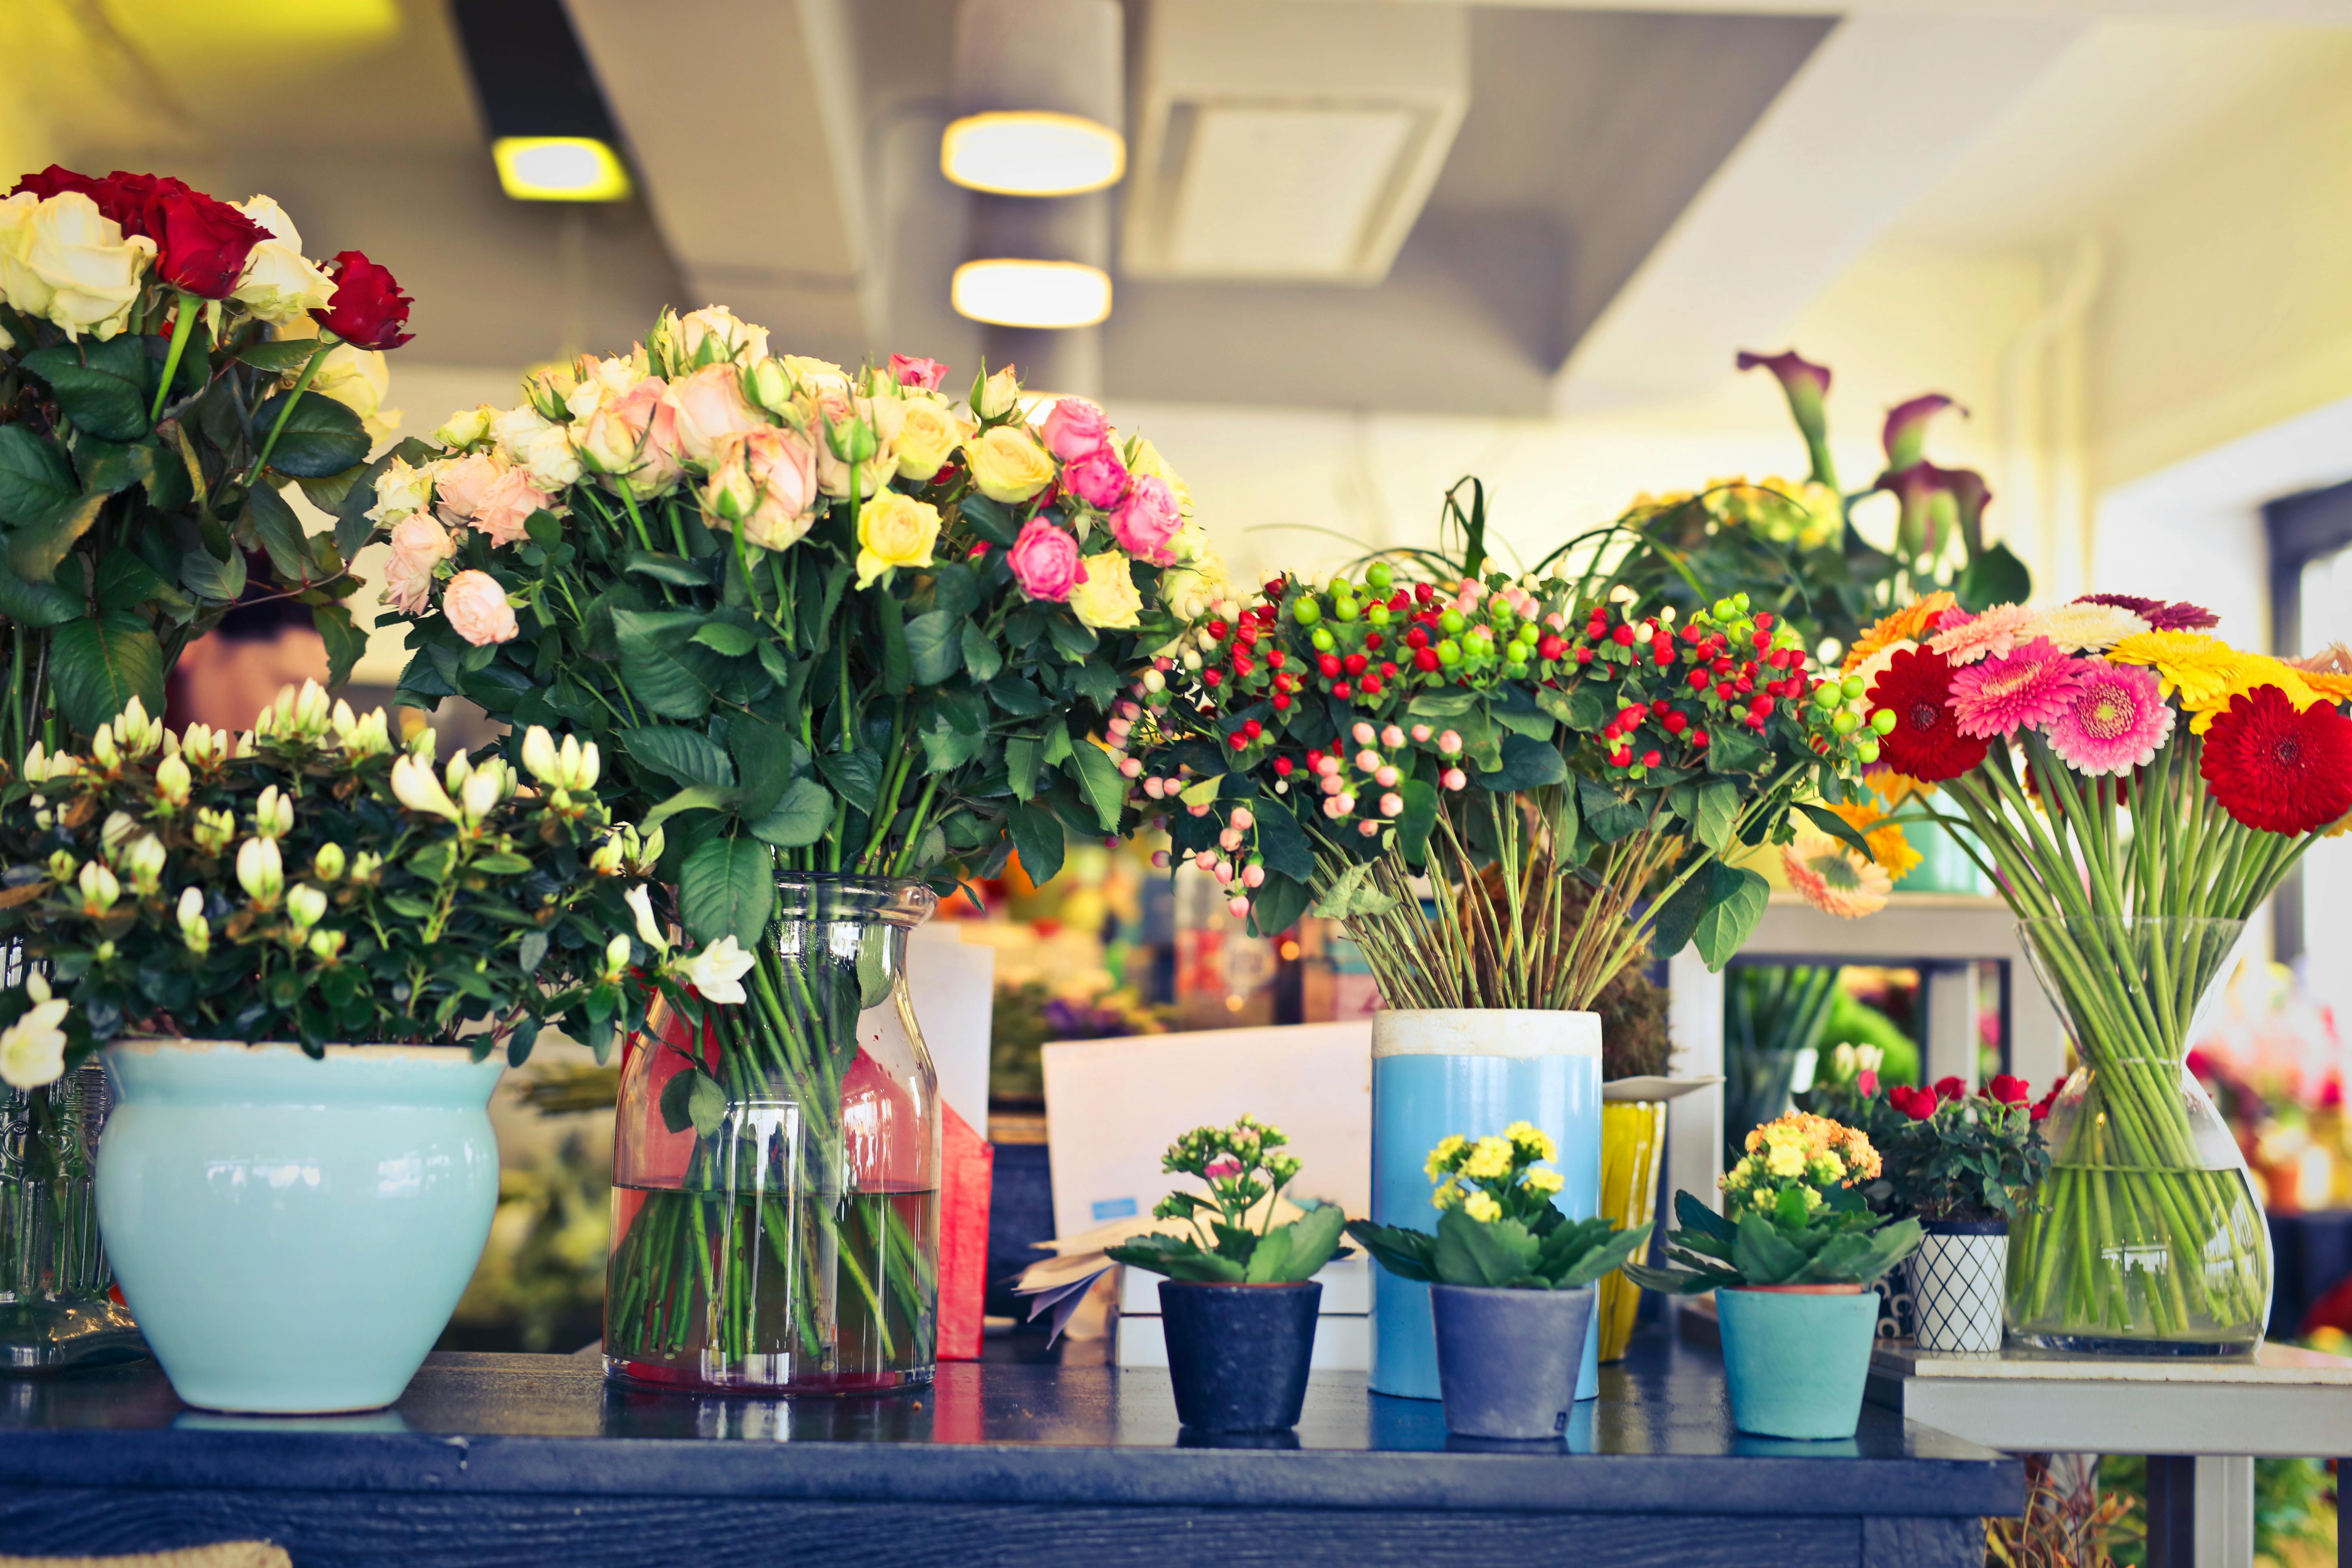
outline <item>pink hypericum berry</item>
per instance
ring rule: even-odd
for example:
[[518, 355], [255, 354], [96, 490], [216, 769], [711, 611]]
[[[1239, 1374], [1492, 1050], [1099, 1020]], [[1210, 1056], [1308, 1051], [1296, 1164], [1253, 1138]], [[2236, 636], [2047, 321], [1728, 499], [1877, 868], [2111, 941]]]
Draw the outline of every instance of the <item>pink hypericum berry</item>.
[[1255, 817], [1247, 807], [1237, 807], [1233, 812], [1230, 818], [1232, 826], [1236, 830], [1246, 831], [1255, 825]]
[[1394, 817], [1400, 816], [1403, 809], [1403, 803], [1398, 795], [1392, 792], [1382, 795], [1379, 803], [1380, 811], [1384, 817]]
[[1374, 740], [1376, 731], [1370, 722], [1360, 721], [1352, 728], [1351, 734], [1359, 744], [1368, 745]]
[[1151, 864], [1158, 869], [1167, 869], [1171, 862], [1169, 851], [1161, 849], [1153, 851], [1151, 857]]
[[1382, 760], [1378, 752], [1368, 748], [1358, 753], [1354, 760], [1357, 770], [1366, 773], [1375, 773], [1382, 764]]
[[1449, 756], [1457, 754], [1461, 752], [1464, 742], [1457, 731], [1447, 729], [1437, 737], [1437, 744], [1441, 753]]
[[1374, 778], [1376, 783], [1383, 788], [1393, 788], [1398, 783], [1401, 776], [1398, 769], [1392, 765], [1384, 765], [1375, 772]]
[[1204, 849], [1196, 853], [1193, 858], [1196, 868], [1204, 871], [1212, 868], [1216, 861], [1216, 854], [1211, 850]]
[[1246, 918], [1250, 911], [1250, 901], [1246, 896], [1237, 894], [1229, 900], [1227, 907], [1230, 914], [1237, 918]]
[[1397, 725], [1390, 724], [1381, 731], [1379, 737], [1380, 742], [1383, 747], [1393, 750], [1402, 745], [1405, 740], [1404, 732]]
[[1130, 756], [1121, 760], [1118, 765], [1121, 775], [1130, 781], [1141, 776], [1142, 765], [1139, 760]]
[[1359, 831], [1360, 836], [1370, 837], [1375, 835], [1379, 830], [1379, 825], [1375, 820], [1366, 819], [1359, 822]]
[[1446, 790], [1458, 792], [1466, 786], [1467, 779], [1465, 772], [1457, 766], [1446, 770], [1441, 776], [1441, 783]]
[[1319, 782], [1320, 792], [1327, 795], [1338, 795], [1345, 787], [1344, 783], [1335, 774], [1326, 774]]
[[1241, 875], [1244, 887], [1255, 889], [1263, 884], [1265, 875], [1265, 868], [1261, 865], [1250, 864], [1244, 868]]
[[1318, 759], [1313, 766], [1318, 773], [1328, 777], [1335, 774], [1339, 771], [1341, 764], [1338, 756], [1326, 755]]
[[1411, 734], [1413, 741], [1420, 743], [1426, 743], [1432, 737], [1433, 731], [1431, 726], [1425, 723], [1418, 723], [1412, 728]]
[[1221, 885], [1228, 885], [1233, 881], [1234, 875], [1234, 868], [1230, 862], [1219, 861], [1214, 868], [1213, 874]]

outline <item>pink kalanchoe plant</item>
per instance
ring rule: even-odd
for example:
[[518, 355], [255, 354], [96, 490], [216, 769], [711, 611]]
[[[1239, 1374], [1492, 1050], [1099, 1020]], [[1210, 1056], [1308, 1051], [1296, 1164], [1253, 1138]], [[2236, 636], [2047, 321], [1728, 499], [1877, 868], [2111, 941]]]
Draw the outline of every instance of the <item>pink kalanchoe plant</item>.
[[1984, 739], [2011, 736], [2022, 728], [2042, 726], [2065, 710], [2083, 676], [2078, 664], [2046, 638], [2035, 638], [2016, 647], [2010, 655], [1988, 658], [1954, 672], [1949, 701], [1960, 733]]

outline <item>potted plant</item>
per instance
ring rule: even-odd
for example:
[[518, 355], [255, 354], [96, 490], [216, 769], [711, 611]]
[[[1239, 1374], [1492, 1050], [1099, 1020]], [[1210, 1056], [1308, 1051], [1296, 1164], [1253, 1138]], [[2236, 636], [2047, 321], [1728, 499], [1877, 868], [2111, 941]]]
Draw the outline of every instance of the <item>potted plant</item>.
[[2010, 1226], [2021, 1215], [2033, 1212], [2033, 1194], [2049, 1173], [2049, 1154], [2039, 1126], [2049, 1107], [2032, 1105], [2026, 1082], [2001, 1073], [1974, 1093], [1958, 1078], [1946, 1078], [1930, 1089], [1898, 1084], [1884, 1090], [1885, 1100], [1906, 1121], [1883, 1142], [1883, 1174], [1892, 1212], [1919, 1219], [1923, 1234], [1920, 1248], [1908, 1264], [1919, 1348], [1938, 1352], [1984, 1353], [1998, 1351], [2002, 1342]]
[[641, 880], [661, 847], [614, 825], [596, 797], [598, 752], [535, 730], [523, 738], [524, 771], [459, 755], [436, 768], [430, 730], [395, 748], [381, 710], [362, 719], [310, 685], [283, 693], [250, 735], [163, 731], [135, 700], [79, 753], [35, 751], [0, 789], [0, 932], [21, 940], [34, 969], [0, 1001], [0, 1077], [19, 1089], [57, 1082], [75, 1063], [100, 1055], [118, 1104], [95, 1171], [98, 1219], [124, 1297], [179, 1394], [192, 1405], [236, 1411], [315, 1412], [377, 1407], [396, 1399], [453, 1310], [479, 1255], [497, 1200], [499, 1159], [486, 1105], [503, 1066], [521, 1061], [548, 1025], [602, 1044], [639, 1019], [651, 991], [683, 1007], [741, 999], [746, 958], [726, 940], [688, 953], [653, 925]]
[[1566, 1431], [1595, 1303], [1594, 1282], [1633, 1258], [1652, 1232], [1648, 1222], [1620, 1231], [1605, 1215], [1570, 1221], [1553, 1201], [1563, 1186], [1551, 1139], [1523, 1121], [1496, 1137], [1449, 1136], [1430, 1152], [1426, 1163], [1439, 1215], [1434, 1234], [1357, 1221], [1347, 1228], [1386, 1270], [1430, 1288], [1445, 1422], [1450, 1432], [1494, 1439], [1549, 1439]]
[[1921, 1229], [1916, 1220], [1887, 1221], [1866, 1207], [1854, 1185], [1878, 1176], [1881, 1157], [1859, 1131], [1806, 1112], [1791, 1112], [1749, 1134], [1747, 1155], [1721, 1179], [1727, 1212], [1717, 1215], [1686, 1191], [1676, 1194], [1677, 1230], [1668, 1240], [1668, 1267], [1624, 1266], [1627, 1275], [1647, 1288], [1680, 1294], [1714, 1291], [1734, 1421], [1738, 1429], [1769, 1436], [1811, 1439], [1849, 1438], [1857, 1426], [1877, 1317], [1878, 1300], [1865, 1288], [1917, 1249]]
[[1154, 1208], [1156, 1218], [1182, 1222], [1187, 1234], [1153, 1233], [1107, 1251], [1112, 1260], [1166, 1275], [1159, 1289], [1177, 1411], [1184, 1427], [1210, 1433], [1277, 1433], [1296, 1426], [1302, 1409], [1323, 1287], [1314, 1278], [1340, 1245], [1344, 1215], [1336, 1205], [1323, 1205], [1286, 1224], [1273, 1224], [1276, 1201], [1301, 1167], [1296, 1157], [1278, 1152], [1287, 1142], [1282, 1132], [1244, 1115], [1228, 1128], [1202, 1127], [1184, 1134], [1165, 1152], [1162, 1169], [1202, 1181], [1209, 1195], [1172, 1192]]
[[[1465, 543], [1458, 560], [1423, 552], [1317, 583], [1273, 576], [1247, 605], [1224, 604], [1192, 620], [1126, 743], [1146, 812], [1165, 812], [1173, 847], [1231, 887], [1230, 909], [1271, 936], [1309, 910], [1342, 921], [1370, 963], [1387, 1007], [1374, 1016], [1372, 1215], [1376, 1224], [1428, 1224], [1420, 1163], [1468, 1096], [1538, 1125], [1559, 1144], [1567, 1213], [1598, 1212], [1601, 1161], [1601, 993], [1625, 966], [1695, 943], [1710, 967], [1725, 964], [1762, 913], [1768, 885], [1733, 858], [1788, 832], [1792, 812], [1851, 836], [1845, 822], [1800, 794], [1836, 798], [1877, 749], [1867, 729], [1836, 723], [1794, 633], [1735, 594], [1684, 617], [1648, 612], [1603, 576], [1515, 575], [1486, 570], [1483, 489], [1469, 480], [1446, 500]], [[1372, 1387], [1386, 1394], [1440, 1396], [1425, 1289], [1387, 1272], [1377, 1277]]]
[[754, 1005], [697, 1032], [664, 1016], [625, 1056], [615, 1148], [616, 1208], [604, 1343], [608, 1373], [636, 1384], [710, 1392], [845, 1392], [919, 1387], [935, 1370], [942, 1123], [935, 1075], [905, 998], [906, 933], [963, 879], [999, 876], [1013, 852], [1039, 882], [1060, 868], [1066, 833], [1117, 833], [1128, 786], [1102, 737], [1124, 735], [1151, 658], [1177, 629], [1165, 604], [1218, 597], [1223, 573], [1177, 480], [1148, 441], [1118, 434], [1091, 403], [1026, 395], [1010, 368], [976, 377], [963, 400], [940, 390], [947, 366], [905, 355], [856, 370], [769, 349], [767, 331], [716, 306], [656, 320], [643, 346], [535, 374], [517, 407], [461, 412], [439, 429], [446, 452], [386, 470], [374, 515], [390, 534], [388, 600], [411, 624], [401, 699], [426, 708], [461, 693], [514, 728], [562, 723], [603, 744], [614, 811], [668, 829], [654, 896], [698, 941], [732, 935], [754, 959]]

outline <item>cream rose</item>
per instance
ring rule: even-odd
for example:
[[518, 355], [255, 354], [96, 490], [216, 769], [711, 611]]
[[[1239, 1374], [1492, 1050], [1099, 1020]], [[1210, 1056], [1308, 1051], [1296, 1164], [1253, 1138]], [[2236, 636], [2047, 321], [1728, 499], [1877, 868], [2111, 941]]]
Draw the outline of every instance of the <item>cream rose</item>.
[[979, 389], [974, 403], [975, 411], [984, 419], [996, 420], [1007, 417], [1016, 410], [1021, 388], [1013, 367], [1008, 365], [986, 378]]
[[828, 393], [847, 394], [850, 379], [840, 364], [805, 356], [786, 354], [779, 361], [783, 370], [800, 389], [814, 395]]
[[992, 427], [963, 447], [977, 487], [986, 497], [1008, 504], [1022, 503], [1043, 489], [1055, 479], [1055, 468], [1050, 455], [1026, 433], [1007, 425]]
[[525, 537], [527, 521], [534, 512], [551, 507], [553, 499], [534, 485], [528, 468], [509, 467], [486, 490], [472, 520], [472, 526], [488, 537], [495, 548], [515, 543]]
[[720, 443], [770, 422], [748, 402], [743, 394], [740, 370], [731, 360], [708, 364], [667, 386], [664, 395], [674, 411], [678, 446], [688, 459], [707, 466]]
[[893, 446], [898, 473], [915, 482], [927, 482], [972, 434], [971, 423], [941, 403], [927, 398], [918, 398], [906, 401], [903, 420]]
[[525, 461], [534, 485], [551, 493], [559, 492], [578, 482], [583, 468], [566, 426], [551, 426], [531, 441]]
[[381, 600], [404, 614], [420, 615], [429, 609], [436, 565], [455, 553], [456, 547], [448, 533], [430, 514], [420, 510], [403, 519], [392, 531], [390, 553], [386, 565], [386, 586]]
[[877, 455], [858, 465], [858, 491], [862, 497], [879, 494], [898, 471], [895, 443], [905, 419], [908, 406], [894, 397], [873, 398], [829, 393], [812, 401], [807, 426], [816, 453], [818, 483], [826, 495], [845, 499], [850, 489], [850, 465], [834, 452], [829, 431], [863, 419], [875, 436]]
[[236, 206], [244, 216], [268, 231], [271, 237], [254, 246], [232, 298], [263, 321], [276, 324], [307, 317], [310, 309], [327, 307], [333, 293], [333, 279], [303, 255], [300, 236], [281, 206], [267, 195], [257, 195]]
[[84, 331], [104, 341], [123, 331], [156, 249], [153, 241], [139, 235], [126, 237], [118, 223], [102, 216], [90, 197], [77, 192], [64, 192], [42, 200], [23, 192], [0, 203], [0, 291], [20, 312], [50, 320], [76, 342]]
[[677, 342], [682, 365], [701, 365], [740, 359], [759, 360], [767, 357], [769, 334], [765, 328], [742, 321], [725, 307], [713, 305], [689, 312], [677, 319]]
[[509, 465], [494, 454], [481, 451], [446, 460], [437, 466], [436, 488], [440, 521], [452, 527], [469, 523], [480, 509], [489, 489], [504, 474]]
[[492, 421], [498, 413], [487, 403], [455, 413], [433, 432], [433, 438], [446, 447], [454, 450], [474, 447], [488, 438]]
[[434, 500], [436, 475], [441, 465], [436, 461], [414, 467], [396, 454], [389, 458], [376, 481], [376, 503], [365, 514], [369, 520], [387, 528], [394, 527], [408, 516], [429, 509]]
[[1083, 626], [1111, 630], [1136, 627], [1143, 603], [1131, 579], [1128, 557], [1115, 550], [1083, 558], [1085, 578], [1072, 589], [1067, 602]]
[[[676, 409], [665, 401], [666, 384], [656, 378], [645, 376], [622, 394], [602, 397], [574, 431], [574, 444], [584, 468], [593, 468], [616, 484], [625, 483], [635, 497], [644, 499], [666, 493], [677, 484], [683, 474], [677, 440]], [[584, 383], [572, 398], [576, 414], [580, 395], [595, 383]]]
[[494, 577], [477, 569], [459, 573], [450, 580], [443, 598], [443, 612], [452, 627], [472, 646], [484, 647], [507, 642], [519, 634], [519, 625], [503, 589]]
[[389, 373], [383, 353], [341, 344], [329, 351], [311, 382], [310, 391], [339, 400], [358, 415], [371, 440], [380, 440], [399, 427], [401, 412], [382, 406], [389, 389]]
[[524, 404], [494, 415], [487, 423], [486, 433], [497, 445], [499, 454], [511, 463], [519, 465], [526, 463], [532, 445], [542, 434], [555, 426], [529, 404]]
[[858, 529], [857, 586], [864, 589], [883, 574], [898, 567], [930, 566], [940, 523], [937, 508], [896, 491], [885, 491], [861, 506]]

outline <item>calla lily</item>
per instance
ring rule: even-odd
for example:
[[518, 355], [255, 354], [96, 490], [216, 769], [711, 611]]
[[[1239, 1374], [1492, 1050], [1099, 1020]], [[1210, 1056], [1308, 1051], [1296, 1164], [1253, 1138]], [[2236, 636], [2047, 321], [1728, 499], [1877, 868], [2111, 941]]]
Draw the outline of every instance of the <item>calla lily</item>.
[[1811, 464], [1811, 480], [1836, 489], [1837, 482], [1827, 444], [1824, 402], [1832, 375], [1827, 367], [1808, 362], [1792, 350], [1769, 355], [1742, 351], [1735, 361], [1739, 371], [1765, 367], [1780, 381], [1792, 416], [1807, 444]]
[[740, 979], [753, 966], [753, 956], [742, 951], [731, 933], [706, 945], [698, 952], [674, 960], [673, 970], [691, 984], [706, 1001], [724, 1005], [740, 1005], [748, 999]]
[[1923, 460], [1898, 471], [1882, 474], [1874, 488], [1894, 493], [1901, 506], [1895, 553], [1910, 560], [1941, 555], [1954, 531], [1958, 533], [1971, 560], [1981, 549], [1981, 517], [1992, 495], [1980, 475], [1972, 470], [1942, 468]]
[[1958, 406], [1953, 399], [1942, 394], [1929, 394], [1910, 400], [1889, 411], [1883, 429], [1883, 442], [1886, 454], [1886, 470], [1896, 473], [1922, 460], [1927, 426], [1933, 416], [1948, 408]]
[[646, 885], [640, 884], [629, 889], [624, 898], [634, 914], [638, 936], [651, 951], [659, 953], [668, 952], [669, 943], [655, 917], [650, 902], [649, 890]]

